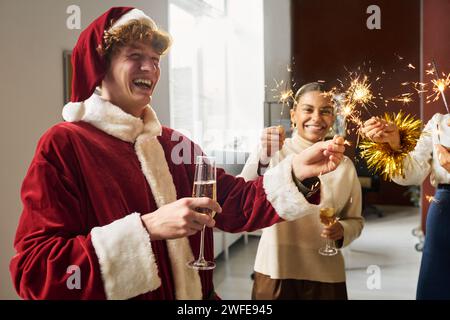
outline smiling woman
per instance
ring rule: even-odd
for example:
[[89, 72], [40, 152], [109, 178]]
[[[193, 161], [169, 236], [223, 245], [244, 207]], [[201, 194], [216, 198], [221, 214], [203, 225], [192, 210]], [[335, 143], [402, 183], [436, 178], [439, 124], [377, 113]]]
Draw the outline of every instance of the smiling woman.
[[[259, 244], [254, 267], [255, 272], [252, 299], [347, 299], [347, 292], [345, 280], [345, 267], [343, 257], [340, 252], [332, 256], [322, 256], [317, 253], [323, 245], [324, 239], [335, 242], [338, 249], [347, 246], [361, 234], [364, 221], [361, 215], [361, 187], [352, 161], [345, 159], [336, 170], [328, 174], [321, 174], [320, 178], [303, 181], [309, 197], [314, 198], [321, 189], [320, 203], [315, 212], [309, 216], [269, 227], [264, 229]], [[324, 140], [332, 127], [335, 118], [333, 103], [329, 96], [324, 94], [326, 90], [323, 83], [314, 82], [303, 85], [296, 93], [294, 106], [291, 112], [291, 120], [294, 125], [292, 137], [284, 139], [284, 135], [279, 133], [274, 134], [273, 128], [266, 128], [261, 138], [261, 143], [250, 156], [241, 174], [243, 178], [249, 181], [255, 179], [262, 174], [262, 167], [275, 168], [287, 157], [298, 154]], [[325, 208], [332, 209], [338, 219], [333, 224], [324, 226], [320, 222], [320, 209]]]
[[325, 91], [322, 84], [314, 82], [303, 85], [298, 91], [295, 96], [295, 103], [293, 108], [291, 111], [291, 119], [292, 123], [297, 130], [299, 135], [309, 141], [316, 142], [324, 139], [330, 131], [335, 119], [333, 103], [330, 97], [324, 95]]

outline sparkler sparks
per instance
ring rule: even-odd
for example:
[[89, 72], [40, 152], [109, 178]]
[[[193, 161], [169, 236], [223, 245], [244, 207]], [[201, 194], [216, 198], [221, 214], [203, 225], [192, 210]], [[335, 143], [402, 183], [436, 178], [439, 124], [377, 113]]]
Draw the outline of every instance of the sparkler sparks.
[[289, 102], [290, 99], [294, 99], [294, 95], [292, 90], [290, 89], [288, 90], [283, 90], [280, 94], [279, 98], [279, 102], [284, 104]]
[[[295, 83], [291, 86], [289, 84], [290, 81], [286, 81], [282, 80], [279, 82], [275, 79], [274, 78], [275, 86], [271, 91], [275, 93], [273, 97], [278, 103], [282, 104], [279, 121], [279, 125], [281, 125], [281, 121], [283, 117], [284, 111], [285, 106], [289, 106], [290, 103], [294, 103], [295, 101], [295, 96], [293, 91], [291, 87], [295, 87]], [[287, 65], [286, 69], [288, 73], [288, 74], [292, 73], [292, 69], [290, 65]], [[290, 78], [290, 74], [288, 77]]]
[[295, 101], [294, 96], [292, 89], [288, 88], [288, 83], [283, 80], [279, 83], [275, 78], [274, 81], [276, 85], [275, 88], [274, 88], [270, 90], [275, 93], [273, 97], [278, 103], [282, 104], [281, 110], [280, 113], [279, 124], [281, 127], [281, 122], [283, 117], [284, 111], [285, 106], [289, 106], [289, 102], [290, 103]]
[[[336, 107], [336, 113], [344, 119], [344, 123], [348, 121], [356, 125], [356, 131], [360, 133], [364, 122], [361, 119], [361, 114], [360, 107], [363, 107], [370, 116], [372, 115], [367, 107], [376, 107], [374, 100], [376, 99], [371, 87], [372, 86], [368, 75], [361, 72], [361, 68], [358, 68], [359, 72], [348, 72], [348, 77], [343, 80], [338, 79], [341, 88], [334, 88], [325, 94], [329, 96], [334, 100]], [[378, 81], [381, 77], [377, 76], [375, 81]]]
[[431, 81], [433, 85], [431, 94], [427, 96], [427, 103], [430, 103], [432, 101], [437, 101], [441, 96], [445, 107], [447, 111], [447, 113], [450, 113], [448, 105], [444, 91], [448, 88], [450, 87], [450, 74], [444, 75], [446, 74], [442, 73], [443, 78], [439, 78], [439, 73], [437, 69], [437, 67], [434, 61], [433, 62], [433, 70], [432, 75], [433, 73], [436, 79], [431, 80]]
[[[440, 74], [437, 69], [435, 62], [427, 64], [429, 68], [424, 71], [427, 76], [434, 76], [435, 79], [431, 79], [429, 83], [415, 82], [404, 82], [400, 84], [403, 86], [412, 85], [412, 88], [419, 94], [424, 93], [428, 94], [425, 99], [427, 104], [442, 99], [445, 107], [446, 107], [447, 113], [450, 113], [450, 109], [449, 109], [445, 94], [445, 91], [450, 88], [450, 73], [446, 74], [444, 73]], [[411, 93], [405, 93], [391, 99], [389, 100], [392, 101], [401, 102], [405, 105], [413, 101]], [[409, 64], [408, 67], [414, 69], [416, 68], [411, 64]], [[439, 76], [442, 75], [442, 78]]]
[[427, 96], [427, 102], [434, 101], [438, 100], [441, 97], [441, 95], [448, 113], [449, 112], [447, 102], [445, 99], [444, 91], [448, 88], [450, 87], [450, 75], [449, 73], [446, 77], [444, 73], [442, 78], [441, 78], [430, 80], [433, 85], [432, 91], [434, 92]]
[[368, 79], [367, 75], [364, 75], [363, 80], [359, 80], [359, 76], [356, 78], [352, 80], [350, 87], [348, 91], [351, 93], [350, 96], [350, 103], [353, 101], [358, 104], [365, 105], [372, 103], [374, 103], [372, 101], [374, 97], [370, 89], [371, 85], [368, 81]]
[[419, 82], [415, 82], [414, 84], [413, 82], [414, 88], [418, 94], [425, 93], [427, 92], [426, 87], [426, 83]]
[[413, 102], [412, 95], [413, 97], [413, 93], [404, 93], [400, 95], [389, 100], [396, 102], [400, 102], [404, 104], [402, 105], [407, 105], [412, 102]]

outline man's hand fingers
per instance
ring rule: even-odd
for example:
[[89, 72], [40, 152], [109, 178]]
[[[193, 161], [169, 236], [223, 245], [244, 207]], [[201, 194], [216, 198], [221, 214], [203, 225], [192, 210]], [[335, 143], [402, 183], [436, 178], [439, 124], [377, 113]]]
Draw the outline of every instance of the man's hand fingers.
[[[191, 220], [193, 221], [189, 222], [187, 226], [186, 225], [187, 232], [192, 231], [192, 230], [196, 232], [199, 231], [201, 231], [206, 224], [207, 223], [200, 223], [200, 222], [196, 220]], [[207, 215], [202, 214], [205, 216]], [[198, 214], [200, 214], [199, 212]], [[213, 220], [212, 218], [211, 220]]]
[[[345, 151], [344, 139], [341, 137], [340, 136], [336, 142], [332, 141], [333, 142], [329, 143], [326, 149], [328, 151], [332, 153], [344, 153]], [[341, 141], [342, 139], [342, 143]]]
[[328, 172], [334, 171], [337, 168], [338, 164], [332, 161], [331, 161], [327, 163], [327, 166]]
[[203, 227], [205, 225], [210, 228], [215, 226], [215, 221], [210, 215], [194, 211], [193, 210], [193, 215], [192, 222], [189, 226], [197, 230], [201, 230]]
[[184, 235], [180, 235], [183, 237], [184, 236], [189, 237], [187, 236], [191, 236], [199, 232], [200, 230], [201, 232], [201, 229], [199, 230], [191, 228], [187, 228], [187, 230], [186, 230]]
[[[339, 162], [340, 161], [342, 160], [344, 155], [343, 154], [342, 152], [333, 152], [328, 150], [324, 150], [323, 153], [324, 156], [328, 158], [328, 160], [330, 160], [334, 162], [337, 158]], [[332, 159], [329, 157], [333, 156], [334, 158]]]
[[344, 156], [341, 154], [332, 154], [331, 156], [330, 154], [329, 160], [336, 164], [336, 166], [342, 161]]
[[200, 197], [198, 198], [189, 198], [189, 208], [196, 210], [196, 208], [202, 208], [209, 209], [218, 213], [222, 212], [222, 209], [218, 203], [210, 198], [206, 197]]

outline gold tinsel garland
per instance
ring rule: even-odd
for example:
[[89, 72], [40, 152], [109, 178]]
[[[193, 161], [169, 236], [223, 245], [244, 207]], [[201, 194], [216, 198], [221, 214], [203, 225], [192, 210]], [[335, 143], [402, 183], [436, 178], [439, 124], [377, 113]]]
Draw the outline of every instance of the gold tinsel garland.
[[410, 115], [405, 115], [402, 110], [397, 114], [393, 113], [392, 116], [386, 113], [383, 118], [388, 122], [395, 123], [399, 130], [400, 137], [401, 149], [396, 151], [392, 150], [388, 143], [377, 143], [370, 140], [366, 139], [360, 143], [361, 155], [365, 160], [369, 169], [373, 169], [377, 173], [381, 175], [385, 180], [399, 176], [404, 177], [404, 167], [403, 162], [405, 157], [409, 157], [409, 153], [414, 149], [421, 134], [421, 121]]

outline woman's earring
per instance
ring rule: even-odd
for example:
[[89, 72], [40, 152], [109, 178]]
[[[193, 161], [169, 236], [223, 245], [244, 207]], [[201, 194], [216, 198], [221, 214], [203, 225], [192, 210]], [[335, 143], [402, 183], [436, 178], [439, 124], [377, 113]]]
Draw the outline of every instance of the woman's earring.
[[295, 129], [297, 125], [295, 124], [297, 123], [293, 122], [291, 124], [291, 128], [294, 129]]

